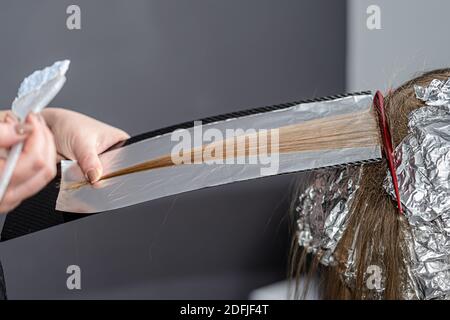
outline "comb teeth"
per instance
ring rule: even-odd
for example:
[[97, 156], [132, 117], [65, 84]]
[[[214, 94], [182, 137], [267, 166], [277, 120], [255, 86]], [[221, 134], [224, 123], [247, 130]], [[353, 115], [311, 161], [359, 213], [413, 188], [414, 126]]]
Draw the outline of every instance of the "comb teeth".
[[291, 172], [283, 173], [284, 174], [299, 174], [311, 171], [327, 169], [339, 169], [344, 168], [350, 166], [361, 166], [374, 163], [379, 162], [383, 159], [381, 158], [373, 158], [373, 159], [351, 162], [343, 164], [333, 165], [328, 166], [316, 167], [313, 169], [304, 170], [300, 171], [296, 171], [295, 173]]
[[180, 124], [152, 131], [132, 137], [125, 142], [123, 146], [132, 144], [144, 140], [158, 136], [170, 133], [178, 129], [186, 129], [194, 127], [194, 122], [200, 121], [205, 124], [251, 115], [264, 113], [279, 110], [286, 109], [294, 106], [300, 104], [328, 101], [353, 96], [366, 95], [370, 95], [372, 91], [362, 91], [353, 93], [333, 95], [311, 99], [285, 103], [274, 105], [256, 108], [249, 109], [241, 111], [233, 112], [192, 121], [185, 122]]
[[380, 161], [383, 159], [381, 158], [375, 158], [371, 159], [353, 162], [342, 164], [330, 166], [326, 166], [318, 168], [314, 168], [314, 170], [319, 169], [326, 169], [339, 168], [343, 168], [349, 166], [358, 166], [375, 163]]

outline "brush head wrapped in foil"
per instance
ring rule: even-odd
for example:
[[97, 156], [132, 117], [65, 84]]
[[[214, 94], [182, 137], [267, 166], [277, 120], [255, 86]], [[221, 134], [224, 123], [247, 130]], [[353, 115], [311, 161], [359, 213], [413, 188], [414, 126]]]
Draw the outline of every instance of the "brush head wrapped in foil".
[[[415, 87], [416, 96], [427, 104], [425, 106], [412, 112], [409, 116], [409, 123], [410, 133], [396, 149], [396, 164], [399, 183], [401, 202], [405, 209], [405, 215], [411, 229], [412, 239], [412, 247], [410, 267], [413, 281], [418, 289], [419, 298], [427, 299], [442, 298], [450, 298], [450, 79], [445, 82], [438, 80], [432, 81], [429, 87]], [[394, 192], [389, 174], [385, 181], [385, 188], [394, 197]]]

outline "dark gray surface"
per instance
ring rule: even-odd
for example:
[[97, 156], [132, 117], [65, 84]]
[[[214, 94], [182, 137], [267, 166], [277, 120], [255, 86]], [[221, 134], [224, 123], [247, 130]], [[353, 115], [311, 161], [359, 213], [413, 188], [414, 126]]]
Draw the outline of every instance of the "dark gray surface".
[[[72, 108], [122, 128], [134, 134], [185, 121], [226, 112], [336, 93], [344, 92], [345, 48], [345, 1], [275, 1], [271, 0], [221, 1], [196, 0], [182, 1], [22, 1], [1, 1], [0, 18], [0, 105], [9, 106], [22, 78], [36, 68], [47, 65], [58, 59], [68, 58], [73, 61], [66, 86], [53, 104]], [[283, 278], [288, 247], [287, 206], [291, 176], [280, 176], [203, 190], [163, 199], [88, 218], [0, 244], [0, 250], [10, 298], [245, 298], [251, 289]], [[66, 6], [73, 3], [79, 4], [82, 11], [82, 31], [70, 31], [65, 28]], [[79, 264], [82, 271], [82, 290], [75, 292], [66, 290], [66, 267], [71, 264]]]

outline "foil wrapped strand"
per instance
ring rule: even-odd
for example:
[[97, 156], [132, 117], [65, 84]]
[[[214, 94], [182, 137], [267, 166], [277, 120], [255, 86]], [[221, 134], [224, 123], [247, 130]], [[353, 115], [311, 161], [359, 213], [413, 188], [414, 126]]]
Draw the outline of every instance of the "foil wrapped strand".
[[[315, 255], [323, 266], [334, 266], [341, 262], [335, 255], [336, 248], [348, 225], [350, 209], [359, 188], [363, 171], [363, 165], [358, 166], [349, 166], [338, 168], [317, 170], [309, 173], [307, 177], [302, 176], [301, 183], [298, 188], [298, 195], [296, 209], [298, 230], [297, 237], [299, 246], [304, 247], [307, 252]], [[356, 276], [356, 269], [355, 260], [357, 253], [355, 248], [357, 235], [355, 233], [354, 241], [349, 249], [342, 274], [342, 279], [349, 288], [355, 288]], [[378, 287], [367, 292], [371, 299], [383, 299], [385, 287], [385, 280], [383, 276]]]
[[[317, 257], [322, 265], [329, 266], [337, 265], [339, 258], [335, 256], [335, 250], [348, 224], [350, 209], [359, 189], [364, 168], [363, 166], [347, 166], [347, 167], [317, 170], [301, 176], [300, 182], [297, 193], [297, 201], [295, 206], [298, 230], [297, 234], [298, 244]], [[344, 268], [342, 275], [342, 279], [349, 288], [355, 288], [356, 272], [355, 260], [357, 255], [356, 248], [357, 230], [353, 242], [349, 249], [346, 261], [342, 261]], [[367, 298], [374, 299], [383, 299], [386, 279], [382, 277], [379, 286], [367, 291]], [[402, 291], [406, 299], [417, 299], [417, 293], [412, 281], [406, 284]], [[408, 269], [408, 279], [413, 277]], [[409, 265], [409, 261], [405, 261], [405, 265]], [[372, 252], [367, 252], [369, 258]]]
[[416, 97], [421, 100], [425, 102], [429, 106], [441, 106], [449, 103], [450, 99], [450, 77], [447, 81], [443, 81], [436, 79], [432, 81], [428, 87], [414, 86], [415, 90]]
[[333, 255], [336, 247], [347, 225], [349, 209], [359, 186], [362, 170], [362, 166], [348, 166], [343, 168], [322, 169], [309, 173], [309, 177], [302, 179], [302, 184], [298, 189], [299, 191], [296, 205], [298, 232], [298, 239], [299, 245], [305, 248], [308, 252], [316, 254], [320, 257], [320, 261], [324, 266], [333, 265], [336, 261]]
[[[86, 179], [77, 163], [72, 161], [61, 161], [61, 186], [56, 205], [57, 210], [67, 212], [90, 213], [108, 211], [148, 201], [208, 187], [214, 187], [239, 181], [261, 178], [269, 165], [259, 161], [255, 164], [237, 161], [231, 165], [226, 161], [222, 163], [205, 163], [193, 165], [180, 165], [137, 172], [99, 181], [95, 186], [88, 184], [78, 188], [72, 187]], [[300, 124], [307, 121], [345, 115], [358, 112], [369, 112], [373, 96], [365, 93], [330, 100], [301, 103], [290, 107], [240, 116], [204, 124], [199, 130], [205, 133], [210, 130], [226, 135], [229, 131], [233, 132], [275, 129]], [[369, 145], [348, 148], [331, 147], [327, 149], [296, 152], [287, 152], [277, 153], [276, 161], [270, 161], [276, 168], [263, 176], [289, 173], [364, 161], [370, 161], [381, 158], [381, 145]], [[171, 154], [182, 141], [175, 142], [173, 132], [169, 132], [100, 154], [104, 175]], [[200, 147], [203, 142], [204, 133], [197, 134], [198, 125], [182, 131], [189, 138], [194, 137], [193, 141], [188, 143], [190, 148]], [[374, 117], [367, 117], [367, 122], [375, 121]]]
[[[433, 80], [429, 87], [424, 88], [416, 86], [415, 90], [417, 98], [425, 101], [426, 106], [412, 112], [409, 116], [409, 134], [396, 149], [396, 165], [400, 191], [401, 202], [405, 209], [405, 216], [410, 227], [411, 234], [410, 267], [411, 277], [418, 296], [422, 299], [450, 299], [450, 79], [446, 81]], [[390, 176], [386, 175], [385, 188], [394, 198], [394, 192]]]

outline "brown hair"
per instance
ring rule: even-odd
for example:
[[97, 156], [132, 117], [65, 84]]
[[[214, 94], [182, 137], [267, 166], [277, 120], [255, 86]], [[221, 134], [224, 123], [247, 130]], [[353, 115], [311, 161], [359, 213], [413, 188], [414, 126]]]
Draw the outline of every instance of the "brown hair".
[[[321, 274], [321, 291], [323, 299], [403, 299], [402, 293], [407, 283], [408, 252], [405, 246], [405, 236], [408, 231], [408, 227], [403, 216], [399, 215], [395, 202], [384, 190], [383, 181], [388, 171], [386, 161], [364, 166], [359, 189], [350, 209], [348, 225], [335, 251], [335, 257], [338, 262], [336, 266], [328, 267], [319, 267], [319, 256], [309, 257], [313, 261], [308, 261], [306, 252], [299, 247], [298, 240], [295, 235], [291, 249], [290, 276], [298, 279], [308, 273], [312, 274], [318, 270]], [[408, 116], [410, 112], [424, 105], [422, 101], [415, 97], [414, 85], [427, 86], [434, 79], [447, 80], [450, 76], [450, 69], [441, 69], [426, 73], [404, 84], [394, 91], [389, 92], [385, 98], [387, 116], [393, 140], [394, 146], [398, 145], [408, 133]], [[366, 283], [368, 266], [375, 265], [381, 267], [385, 290], [379, 293], [367, 288]], [[354, 259], [355, 263], [354, 278], [350, 284], [345, 282], [343, 276], [350, 249], [354, 250]], [[306, 286], [304, 293], [308, 290]]]

